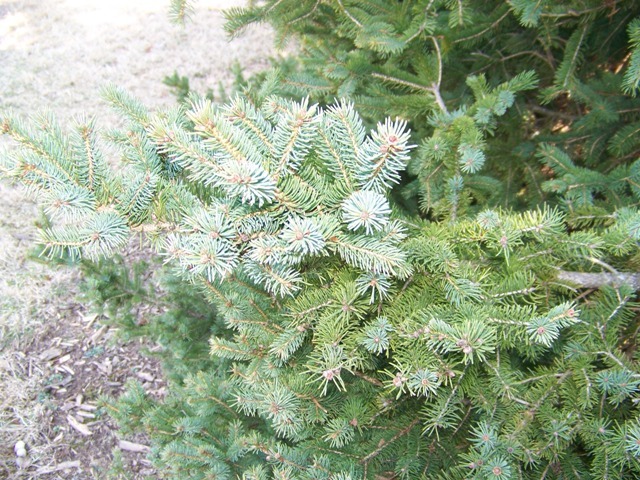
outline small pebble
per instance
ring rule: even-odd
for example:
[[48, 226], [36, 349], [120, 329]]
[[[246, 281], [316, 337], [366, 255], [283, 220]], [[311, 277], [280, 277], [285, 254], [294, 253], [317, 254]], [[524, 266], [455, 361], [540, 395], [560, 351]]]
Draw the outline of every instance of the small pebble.
[[20, 440], [21, 441], [16, 442], [14, 449], [16, 456], [21, 457], [25, 457], [26, 455], [26, 447], [24, 442]]

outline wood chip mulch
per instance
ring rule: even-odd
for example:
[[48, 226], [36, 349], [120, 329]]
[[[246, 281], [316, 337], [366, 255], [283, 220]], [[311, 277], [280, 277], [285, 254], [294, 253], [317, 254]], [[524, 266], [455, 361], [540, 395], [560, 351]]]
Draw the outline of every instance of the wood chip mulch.
[[[59, 318], [49, 322], [34, 338], [24, 353], [27, 359], [45, 373], [46, 380], [37, 400], [46, 403], [48, 416], [44, 419], [42, 445], [26, 445], [27, 456], [16, 456], [16, 469], [7, 473], [7, 478], [26, 479], [30, 478], [49, 479], [93, 479], [108, 478], [114, 451], [119, 451], [129, 479], [161, 478], [145, 456], [150, 450], [147, 439], [141, 435], [120, 438], [117, 434], [117, 426], [104, 410], [99, 408], [98, 399], [103, 396], [117, 397], [124, 392], [125, 383], [130, 379], [138, 380], [149, 395], [160, 399], [167, 391], [158, 360], [144, 353], [145, 349], [151, 351], [160, 348], [135, 341], [124, 344], [118, 340], [115, 329], [101, 323], [97, 315], [85, 314], [79, 304], [69, 304], [59, 312]], [[29, 452], [47, 451], [47, 455], [36, 457]]]

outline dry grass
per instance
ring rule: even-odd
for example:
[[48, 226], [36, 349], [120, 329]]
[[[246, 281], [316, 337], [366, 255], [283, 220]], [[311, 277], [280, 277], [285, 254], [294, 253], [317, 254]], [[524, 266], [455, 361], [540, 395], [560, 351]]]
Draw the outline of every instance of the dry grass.
[[0, 0], [0, 108], [12, 107], [19, 112], [32, 112], [44, 107], [52, 109], [63, 122], [81, 114], [96, 115], [104, 125], [116, 120], [98, 95], [99, 88], [109, 82], [117, 83], [153, 107], [170, 104], [174, 101], [169, 90], [160, 80], [176, 70], [189, 77], [195, 90], [203, 91], [208, 87], [216, 87], [220, 81], [225, 87], [231, 83], [230, 68], [237, 60], [249, 73], [267, 67], [272, 43], [270, 32], [265, 29], [252, 29], [240, 38], [230, 42], [224, 35], [221, 8], [245, 3], [241, 0], [198, 0], [195, 4], [197, 13], [184, 29], [171, 24], [167, 16], [168, 0]]
[[[250, 73], [267, 67], [273, 38], [267, 28], [250, 30], [241, 38], [228, 43], [223, 33], [221, 9], [245, 3], [241, 0], [197, 0], [194, 19], [183, 28], [170, 23], [167, 14], [169, 0], [0, 0], [0, 111], [10, 109], [24, 116], [48, 108], [64, 123], [84, 114], [96, 116], [101, 127], [115, 127], [119, 121], [100, 98], [99, 89], [107, 83], [119, 84], [152, 107], [174, 104], [174, 97], [161, 80], [175, 71], [190, 78], [192, 88], [200, 91], [231, 83], [230, 67], [237, 61]], [[138, 345], [115, 346], [107, 342], [109, 335], [92, 340], [98, 324], [86, 323], [87, 312], [76, 300], [77, 271], [51, 268], [27, 258], [37, 234], [34, 222], [38, 216], [38, 208], [14, 187], [0, 183], [0, 478], [104, 478], [115, 440], [109, 420], [99, 418], [89, 424], [98, 435], [84, 437], [65, 420], [81, 404], [90, 406], [99, 393], [116, 393], [127, 375], [135, 376], [135, 372], [109, 366], [114, 358], [126, 358], [128, 364], [157, 377], [157, 366], [140, 356]], [[133, 479], [151, 472], [140, 454], [124, 454]], [[19, 469], [13, 449], [18, 439], [27, 443], [28, 464]], [[41, 356], [53, 344], [70, 356], [65, 362]], [[74, 369], [73, 379], [63, 385], [52, 385], [54, 377], [65, 368]], [[100, 358], [87, 358], [87, 348], [101, 347]], [[148, 381], [149, 390], [162, 390], [161, 380]], [[80, 462], [68, 470], [55, 470], [66, 462]], [[111, 385], [102, 389], [100, 382]]]

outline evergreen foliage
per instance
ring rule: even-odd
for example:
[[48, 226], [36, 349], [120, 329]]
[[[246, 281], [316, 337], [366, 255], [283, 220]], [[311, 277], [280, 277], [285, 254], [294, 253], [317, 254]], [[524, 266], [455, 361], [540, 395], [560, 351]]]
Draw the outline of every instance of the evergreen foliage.
[[[633, 2], [479, 2], [358, 0], [312, 1], [270, 0], [229, 14], [230, 32], [261, 19], [274, 23], [283, 37], [300, 32], [307, 54], [296, 79], [287, 81], [312, 96], [296, 100], [271, 94], [282, 84], [277, 74], [267, 75], [259, 86], [220, 105], [192, 94], [187, 103], [154, 114], [116, 86], [107, 88], [104, 95], [126, 119], [125, 127], [106, 136], [119, 147], [124, 166], [116, 173], [104, 160], [93, 121], [81, 121], [66, 134], [47, 113], [28, 124], [8, 114], [0, 119], [0, 129], [15, 140], [16, 148], [0, 156], [0, 173], [23, 184], [41, 203], [52, 221], [41, 234], [47, 254], [92, 259], [113, 255], [133, 236], [141, 235], [175, 272], [167, 302], [178, 305], [145, 329], [174, 353], [171, 395], [159, 403], [135, 385], [109, 408], [125, 428], [144, 428], [154, 440], [152, 457], [168, 478], [319, 479], [425, 478], [448, 479], [631, 478], [640, 477], [638, 306], [634, 301], [640, 257], [638, 90], [638, 6]], [[98, 290], [108, 306], [131, 309], [109, 294], [110, 278], [145, 296], [136, 279], [107, 277]], [[381, 111], [393, 116], [371, 127], [369, 118], [382, 119]]]
[[[559, 171], [539, 169], [539, 152], [548, 143], [567, 153], [578, 168], [573, 171], [574, 191], [591, 182], [595, 174], [611, 175], [608, 182], [626, 193], [638, 183], [637, 169], [627, 169], [640, 152], [640, 105], [637, 94], [640, 83], [640, 4], [630, 1], [572, 0], [561, 2], [526, 0], [499, 1], [399, 0], [269, 0], [248, 7], [228, 10], [227, 31], [235, 36], [253, 22], [268, 22], [275, 28], [281, 43], [296, 37], [301, 47], [297, 72], [285, 65], [280, 92], [306, 96], [329, 105], [335, 97], [349, 97], [365, 119], [377, 121], [386, 114], [408, 120], [420, 147], [409, 168], [413, 180], [403, 191], [405, 207], [412, 208], [418, 195], [421, 211], [434, 219], [454, 218], [463, 212], [477, 213], [486, 207], [531, 208], [543, 202], [559, 202], [555, 188], [542, 186]], [[580, 217], [597, 202], [597, 196], [567, 206]]]
[[[188, 373], [166, 402], [156, 405], [135, 387], [115, 405], [114, 415], [131, 427], [146, 425], [155, 439], [155, 459], [175, 477], [369, 478], [374, 475], [464, 478], [471, 472], [478, 478], [539, 477], [545, 473], [600, 472], [604, 468], [619, 475], [640, 473], [634, 440], [638, 431], [635, 403], [638, 387], [633, 290], [622, 284], [579, 296], [571, 286], [555, 280], [557, 268], [588, 271], [595, 265], [627, 265], [638, 256], [638, 211], [627, 208], [615, 210], [598, 227], [568, 228], [561, 210], [546, 207], [519, 213], [493, 208], [455, 222], [433, 223], [405, 215], [387, 196], [406, 164], [412, 146], [404, 123], [387, 121], [368, 134], [351, 104], [341, 102], [327, 108], [270, 96], [257, 106], [241, 97], [219, 108], [206, 99], [195, 99], [188, 110], [178, 107], [153, 115], [122, 91], [111, 87], [105, 94], [128, 117], [127, 131], [109, 133], [120, 146], [127, 166], [117, 175], [97, 160], [102, 158], [86, 123], [65, 136], [50, 117], [36, 129], [7, 117], [3, 128], [22, 145], [4, 160], [4, 171], [27, 186], [59, 222], [42, 236], [49, 253], [73, 256], [111, 254], [129, 235], [142, 231], [186, 283], [216, 306], [221, 322], [209, 340], [213, 360]], [[555, 154], [569, 168], [568, 158]]]
[[176, 70], [172, 76], [167, 76], [163, 79], [163, 83], [168, 86], [171, 87], [173, 92], [176, 96], [178, 101], [181, 103], [185, 102], [187, 100], [191, 90], [188, 77], [184, 76], [180, 76]]
[[164, 269], [145, 261], [129, 262], [118, 255], [95, 262], [83, 260], [80, 265], [84, 280], [80, 283], [83, 300], [90, 305], [101, 323], [115, 326], [121, 334], [120, 340], [128, 340], [135, 337], [150, 339], [162, 346], [162, 350], [146, 352], [163, 360], [164, 374], [169, 380], [180, 384], [189, 373], [195, 370], [206, 370], [213, 363], [209, 353], [208, 341], [211, 336], [222, 334], [224, 326], [216, 320], [216, 312], [212, 305], [188, 284]]

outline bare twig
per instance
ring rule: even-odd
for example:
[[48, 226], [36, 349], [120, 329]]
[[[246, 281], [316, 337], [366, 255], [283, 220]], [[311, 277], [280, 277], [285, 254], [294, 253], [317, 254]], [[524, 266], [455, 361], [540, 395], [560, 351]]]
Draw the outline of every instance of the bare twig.
[[507, 10], [504, 14], [489, 26], [485, 29], [473, 35], [466, 37], [458, 39], [453, 42], [454, 44], [474, 39], [481, 36], [487, 32], [492, 30], [498, 26], [508, 15], [512, 10]]
[[438, 64], [438, 76], [437, 81], [430, 86], [421, 85], [413, 82], [388, 75], [375, 72], [371, 74], [372, 77], [381, 79], [386, 82], [404, 86], [417, 90], [426, 91], [434, 95], [436, 103], [443, 113], [449, 113], [440, 92], [440, 86], [442, 79], [442, 72], [443, 68], [442, 63], [442, 59], [440, 47], [435, 37], [430, 36], [435, 48]]
[[432, 90], [435, 97], [436, 102], [440, 108], [444, 113], [448, 113], [448, 111], [440, 93], [440, 89], [442, 78], [442, 72], [443, 68], [441, 52], [437, 39], [434, 37], [430, 37], [434, 45], [436, 52], [438, 64], [438, 77], [437, 82], [433, 85]]
[[426, 6], [424, 10], [425, 20], [420, 26], [417, 32], [410, 37], [404, 42], [408, 44], [420, 35], [425, 29], [427, 25], [427, 19], [429, 11], [435, 0], [430, 0], [429, 4]]
[[387, 82], [408, 87], [412, 89], [425, 91], [429, 92], [433, 92], [433, 88], [428, 86], [423, 85], [388, 75], [376, 72], [371, 73], [372, 77], [380, 79]]
[[640, 273], [613, 272], [589, 273], [559, 270], [557, 277], [558, 280], [569, 283], [580, 288], [593, 288], [597, 289], [606, 286], [619, 287], [625, 285], [630, 287], [636, 290], [640, 290]]
[[336, 0], [344, 14], [355, 24], [359, 27], [361, 28], [363, 27], [362, 23], [357, 20], [344, 6], [341, 0]]

